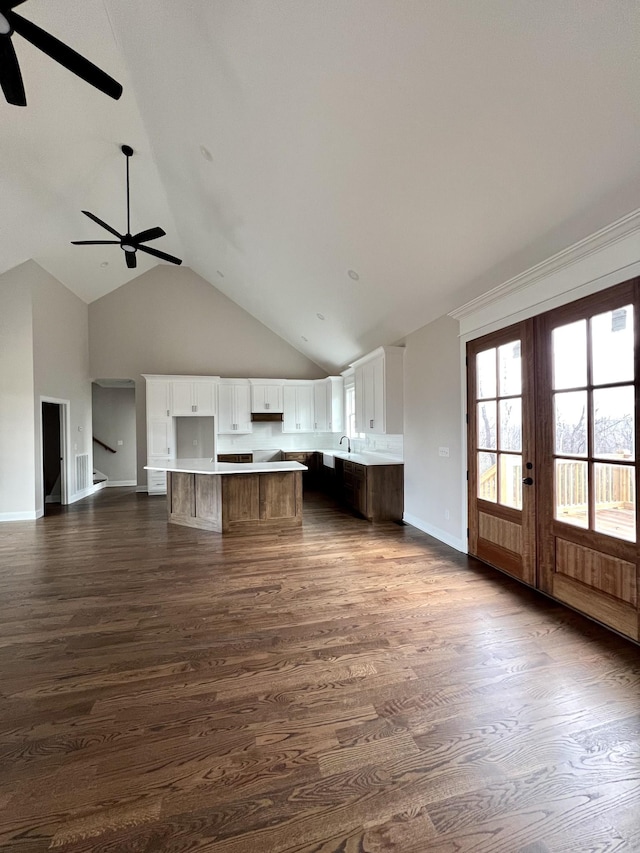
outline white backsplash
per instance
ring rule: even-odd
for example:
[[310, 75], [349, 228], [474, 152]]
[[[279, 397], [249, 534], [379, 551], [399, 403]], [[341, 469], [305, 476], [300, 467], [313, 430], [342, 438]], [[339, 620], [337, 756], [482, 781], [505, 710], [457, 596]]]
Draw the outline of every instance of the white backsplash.
[[[253, 433], [243, 435], [218, 435], [217, 452], [248, 452], [254, 450], [315, 450], [345, 449], [348, 442], [344, 441], [341, 449], [339, 444], [340, 434], [317, 432], [300, 434], [282, 433], [282, 424], [277, 422], [255, 422], [253, 426]], [[373, 452], [403, 458], [403, 435], [369, 435], [361, 439], [351, 439], [351, 449], [355, 452]]]

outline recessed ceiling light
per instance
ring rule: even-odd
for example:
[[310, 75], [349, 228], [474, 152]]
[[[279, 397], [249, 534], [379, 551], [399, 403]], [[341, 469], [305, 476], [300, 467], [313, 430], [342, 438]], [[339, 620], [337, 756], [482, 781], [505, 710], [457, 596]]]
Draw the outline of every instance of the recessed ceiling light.
[[209, 149], [205, 146], [204, 145], [200, 145], [200, 151], [203, 158], [209, 162], [213, 162], [213, 156]]
[[303, 335], [302, 334], [301, 338], [304, 342], [308, 342], [308, 338]]
[[224, 274], [219, 270], [216, 271], [219, 277], [224, 278]]
[[100, 263], [100, 267], [103, 268], [104, 268], [108, 267], [109, 263], [108, 261], [104, 261]]
[[323, 321], [325, 320], [325, 316], [323, 314], [319, 313], [316, 314], [317, 318]]
[[358, 273], [351, 269], [349, 270], [348, 271], [348, 275], [352, 280], [357, 281], [358, 281], [360, 277]]

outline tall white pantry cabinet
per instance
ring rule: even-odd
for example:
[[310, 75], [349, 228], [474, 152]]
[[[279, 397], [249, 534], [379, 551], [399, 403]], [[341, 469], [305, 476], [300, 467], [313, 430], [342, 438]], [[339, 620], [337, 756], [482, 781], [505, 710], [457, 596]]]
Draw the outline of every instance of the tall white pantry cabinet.
[[[171, 376], [143, 375], [146, 381], [147, 453], [148, 465], [176, 457], [176, 417], [206, 417], [215, 416], [217, 412], [218, 386], [219, 377]], [[166, 473], [158, 471], [147, 471], [147, 490], [149, 494], [166, 494]]]

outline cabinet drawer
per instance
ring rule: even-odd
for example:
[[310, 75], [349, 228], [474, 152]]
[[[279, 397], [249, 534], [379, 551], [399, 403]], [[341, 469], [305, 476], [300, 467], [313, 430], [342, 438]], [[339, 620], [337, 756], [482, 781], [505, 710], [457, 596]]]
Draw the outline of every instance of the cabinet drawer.
[[241, 454], [223, 453], [217, 455], [217, 461], [220, 462], [243, 463], [249, 463], [253, 462], [253, 456], [251, 453]]
[[283, 461], [294, 461], [303, 464], [307, 465], [310, 458], [312, 454], [304, 452], [284, 452], [283, 455]]

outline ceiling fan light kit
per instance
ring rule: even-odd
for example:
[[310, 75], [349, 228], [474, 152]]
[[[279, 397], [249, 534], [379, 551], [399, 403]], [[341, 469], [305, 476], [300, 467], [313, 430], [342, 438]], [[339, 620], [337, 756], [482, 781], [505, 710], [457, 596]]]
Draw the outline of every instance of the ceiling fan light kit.
[[0, 0], [0, 86], [8, 103], [17, 106], [26, 106], [26, 97], [22, 75], [12, 40], [14, 33], [19, 35], [52, 59], [93, 86], [114, 99], [119, 99], [123, 90], [119, 83], [95, 65], [46, 31], [14, 12], [13, 9], [27, 0]]
[[130, 217], [130, 195], [129, 162], [134, 152], [130, 145], [122, 145], [121, 149], [126, 159], [126, 195], [127, 217], [127, 230], [125, 234], [121, 234], [94, 214], [86, 210], [82, 211], [86, 216], [119, 239], [115, 240], [93, 240], [71, 241], [75, 245], [119, 245], [125, 254], [127, 268], [133, 269], [137, 267], [137, 252], [141, 251], [161, 260], [180, 265], [182, 260], [169, 254], [144, 245], [143, 243], [165, 236], [166, 232], [161, 227], [156, 227], [144, 230], [134, 235], [131, 234]]

